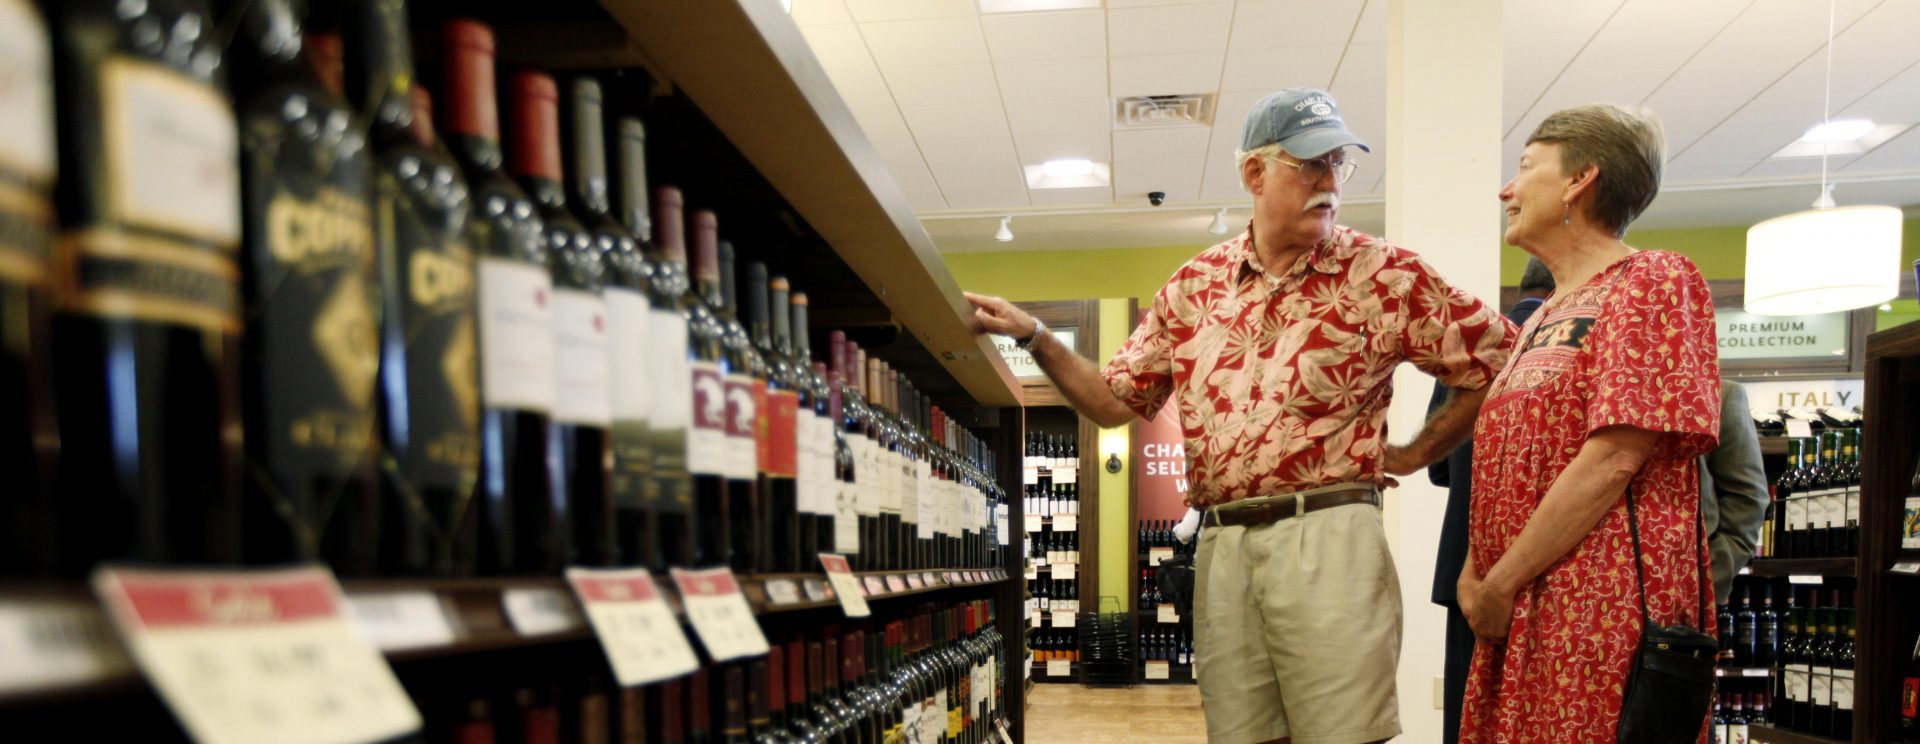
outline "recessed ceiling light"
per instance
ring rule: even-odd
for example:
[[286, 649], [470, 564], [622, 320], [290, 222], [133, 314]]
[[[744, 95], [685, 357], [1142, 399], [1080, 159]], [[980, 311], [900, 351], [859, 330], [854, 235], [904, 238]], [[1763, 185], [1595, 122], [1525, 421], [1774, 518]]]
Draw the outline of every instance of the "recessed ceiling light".
[[978, 0], [980, 13], [1007, 13], [1086, 9], [1097, 9], [1102, 7], [1102, 0]]
[[1049, 177], [1058, 178], [1085, 177], [1092, 174], [1094, 169], [1092, 161], [1085, 159], [1065, 159], [1061, 160], [1050, 160], [1043, 163], [1042, 168], [1043, 174]]
[[1872, 121], [1865, 119], [1836, 119], [1814, 126], [1803, 135], [1802, 141], [1813, 143], [1834, 143], [1855, 141], [1874, 131], [1875, 125]]

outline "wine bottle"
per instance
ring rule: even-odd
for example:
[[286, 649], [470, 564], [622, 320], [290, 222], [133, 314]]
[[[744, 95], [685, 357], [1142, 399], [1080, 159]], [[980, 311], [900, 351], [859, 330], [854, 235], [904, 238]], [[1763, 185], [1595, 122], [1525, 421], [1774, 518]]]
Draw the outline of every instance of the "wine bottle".
[[481, 390], [481, 474], [477, 505], [481, 569], [489, 573], [550, 573], [558, 568], [563, 557], [559, 503], [564, 503], [549, 467], [548, 433], [555, 392], [552, 286], [543, 221], [536, 203], [504, 173], [495, 94], [493, 30], [477, 21], [457, 18], [442, 25], [442, 87], [448, 115], [441, 124], [445, 136], [464, 172], [475, 207], [471, 226], [477, 258], [478, 337]]
[[773, 643], [765, 661], [753, 661], [749, 692], [750, 711], [749, 727], [754, 744], [790, 744], [799, 741], [789, 730], [786, 714], [787, 705], [783, 670], [784, 650], [782, 646]]
[[688, 465], [693, 477], [692, 563], [705, 566], [728, 564], [730, 560], [726, 513], [730, 477], [735, 471], [729, 436], [730, 402], [725, 376], [730, 365], [740, 362], [724, 345], [725, 326], [721, 316], [723, 305], [715, 217], [711, 211], [693, 212], [693, 268], [698, 304], [690, 304], [687, 316], [689, 360], [693, 398], [693, 417], [688, 446]]
[[1842, 432], [1843, 438], [1840, 454], [1844, 466], [1842, 518], [1837, 519], [1839, 534], [1835, 541], [1835, 555], [1846, 557], [1859, 556], [1859, 544], [1862, 475], [1860, 467], [1860, 440], [1862, 432], [1858, 429], [1850, 429]]
[[710, 744], [714, 741], [712, 733], [712, 687], [714, 683], [709, 667], [702, 667], [696, 670], [689, 683], [690, 689], [687, 722], [688, 735], [687, 740], [690, 744]]
[[790, 369], [781, 365], [785, 357], [774, 353], [769, 305], [770, 278], [763, 263], [755, 261], [745, 264], [745, 286], [735, 288], [752, 356], [758, 360], [752, 390], [755, 414], [756, 475], [751, 504], [746, 504], [750, 520], [740, 531], [749, 544], [750, 571], [791, 571], [792, 557], [773, 554], [776, 534], [785, 535], [788, 551], [794, 543], [790, 530], [793, 526], [791, 515], [782, 522], [775, 514], [775, 482], [781, 482], [782, 496], [791, 502], [791, 457], [794, 446], [792, 416], [784, 416], [786, 404], [798, 405], [793, 395]]
[[[699, 379], [695, 359], [717, 360], [717, 351], [704, 340], [718, 333], [709, 325], [696, 329], [695, 321], [711, 324], [710, 314], [690, 287], [681, 193], [676, 188], [662, 187], [654, 191], [651, 215], [642, 214], [629, 196], [627, 212], [630, 225], [649, 222], [656, 252], [649, 296], [651, 306], [649, 335], [657, 345], [655, 353], [648, 355], [650, 378], [658, 383], [649, 416], [658, 497], [653, 510], [659, 544], [659, 561], [676, 565], [696, 564], [694, 447], [697, 442], [708, 448], [719, 446], [696, 423], [702, 414], [696, 407], [695, 382]], [[633, 162], [641, 144], [636, 141], [637, 123], [629, 119], [622, 140], [625, 181], [632, 181], [639, 164]], [[710, 468], [718, 468], [718, 451], [705, 451], [701, 456]], [[630, 183], [623, 193], [632, 195], [637, 189]]]
[[64, 232], [55, 247], [49, 285], [63, 288], [51, 332], [60, 453], [59, 492], [86, 496], [60, 499], [57, 518], [62, 572], [82, 576], [101, 560], [226, 563], [241, 558], [239, 336], [242, 327], [236, 250], [241, 239], [239, 141], [232, 105], [223, 92], [222, 38], [203, 2], [144, 3], [74, 0], [46, 5], [53, 26], [59, 156], [56, 207]]
[[608, 467], [611, 410], [606, 308], [604, 299], [605, 265], [591, 237], [567, 209], [559, 133], [559, 89], [552, 76], [525, 70], [511, 77], [509, 169], [533, 201], [543, 222], [550, 278], [554, 384], [548, 442], [556, 524], [562, 525], [561, 560], [589, 565], [610, 565], [617, 562]]
[[[850, 443], [851, 437], [839, 426], [834, 426], [832, 467], [833, 475], [831, 498], [834, 502], [832, 551], [844, 554], [857, 552], [859, 548], [858, 524], [855, 503], [857, 497], [855, 476], [856, 462]], [[836, 422], [844, 421], [843, 401], [846, 390], [844, 380], [838, 369], [827, 372], [828, 382], [829, 420]], [[835, 344], [841, 342], [836, 336]]]
[[1734, 616], [1733, 653], [1732, 663], [1735, 667], [1744, 668], [1756, 666], [1756, 650], [1758, 639], [1757, 616], [1752, 606], [1752, 594], [1751, 587], [1744, 587], [1740, 593], [1739, 607]]
[[839, 428], [829, 408], [829, 389], [825, 366], [813, 360], [809, 337], [809, 299], [805, 293], [794, 292], [790, 299], [792, 355], [795, 361], [807, 367], [806, 383], [799, 391], [798, 407], [802, 424], [800, 435], [803, 472], [800, 482], [799, 508], [802, 513], [800, 558], [804, 568], [811, 566], [817, 554], [834, 551], [834, 446]]
[[768, 423], [769, 486], [762, 526], [767, 538], [762, 542], [766, 570], [780, 572], [806, 570], [814, 559], [803, 551], [802, 532], [813, 532], [812, 514], [803, 511], [800, 495], [802, 464], [803, 415], [808, 421], [814, 417], [810, 406], [802, 412], [802, 392], [811, 393], [809, 366], [793, 354], [791, 315], [791, 289], [785, 277], [772, 277], [764, 286], [768, 305], [760, 310], [771, 315], [769, 346], [761, 351], [769, 362], [767, 419]]
[[244, 521], [247, 559], [263, 564], [320, 560], [323, 530], [328, 538], [328, 560], [340, 575], [363, 575], [374, 570], [380, 514], [371, 477], [375, 378], [378, 368], [373, 237], [368, 199], [370, 170], [366, 137], [343, 100], [320, 86], [302, 57], [302, 22], [288, 0], [256, 0], [239, 7], [230, 54], [241, 139], [242, 210], [241, 281], [245, 326], [241, 339], [241, 386], [246, 442]]
[[0, 138], [0, 236], [0, 316], [0, 472], [8, 473], [8, 492], [0, 501], [0, 575], [27, 576], [51, 573], [55, 562], [54, 515], [58, 507], [53, 468], [58, 456], [53, 401], [49, 327], [52, 297], [48, 287], [54, 219], [53, 191], [59, 159], [55, 136], [54, 77], [48, 28], [31, 0], [0, 0], [0, 78], [9, 81], [0, 87]]
[[1757, 668], [1771, 668], [1777, 666], [1779, 655], [1779, 618], [1773, 607], [1773, 594], [1771, 586], [1763, 585], [1762, 606], [1755, 614], [1755, 643], [1753, 659], [1750, 666]]
[[1903, 672], [1901, 681], [1899, 715], [1899, 727], [1903, 744], [1920, 744], [1920, 637], [1916, 637], [1915, 645]]
[[1857, 629], [1855, 619], [1855, 611], [1851, 608], [1842, 609], [1844, 635], [1838, 637], [1832, 658], [1833, 737], [1842, 741], [1849, 741], [1853, 739]]
[[602, 92], [599, 82], [591, 77], [577, 77], [568, 82], [568, 105], [562, 109], [562, 133], [567, 155], [568, 201], [603, 264], [609, 401], [608, 451], [611, 456], [607, 488], [612, 505], [613, 552], [627, 565], [657, 565], [657, 539], [646, 513], [657, 498], [648, 418], [657, 382], [648, 377], [647, 355], [655, 351], [648, 335], [651, 307], [646, 293], [653, 270], [633, 235], [611, 216]]
[[751, 744], [748, 731], [745, 697], [744, 671], [737, 665], [731, 665], [724, 672], [724, 714], [720, 741], [724, 744]]
[[373, 149], [372, 206], [374, 248], [379, 274], [377, 425], [383, 517], [379, 540], [382, 570], [395, 574], [467, 575], [477, 568], [476, 522], [468, 518], [479, 470], [480, 386], [476, 340], [475, 259], [470, 247], [470, 194], [457, 162], [434, 138], [428, 92], [413, 84], [413, 59], [403, 3], [392, 0], [359, 0], [354, 4], [350, 32], [356, 74], [350, 74], [353, 99], [370, 121], [369, 140]]
[[727, 411], [727, 433], [729, 472], [722, 515], [729, 564], [737, 574], [757, 571], [760, 558], [757, 549], [756, 531], [760, 522], [757, 511], [762, 423], [761, 418], [762, 402], [765, 396], [765, 361], [759, 354], [740, 319], [744, 309], [738, 288], [734, 248], [729, 241], [719, 241], [718, 253], [722, 303], [719, 318], [723, 325], [723, 374]]
[[805, 744], [821, 744], [828, 741], [828, 735], [811, 715], [811, 697], [809, 693], [807, 648], [804, 640], [797, 637], [787, 644], [784, 660], [786, 665], [786, 681], [785, 686], [788, 711], [789, 728], [795, 741]]
[[[1832, 660], [1838, 611], [1837, 607], [1829, 606], [1814, 610], [1815, 623], [1818, 633], [1805, 657], [1810, 662], [1810, 719], [1806, 729], [1810, 733], [1823, 736], [1831, 734], [1833, 722], [1832, 687]], [[1816, 605], [1818, 604], [1818, 592], [1816, 592]]]
[[842, 332], [836, 330], [830, 334], [832, 374], [839, 381], [832, 391], [832, 403], [838, 408], [837, 419], [842, 436], [840, 443], [846, 446], [845, 453], [837, 453], [841, 484], [839, 507], [836, 512], [836, 550], [849, 556], [851, 563], [863, 570], [868, 569], [870, 558], [864, 554], [871, 525], [870, 492], [875, 477], [870, 474], [871, 441], [866, 436], [864, 409], [860, 388], [865, 375], [856, 344], [847, 340]]
[[824, 644], [818, 641], [811, 641], [806, 644], [806, 658], [808, 694], [807, 706], [813, 728], [818, 731], [822, 741], [833, 742], [843, 742], [846, 725], [829, 701], [823, 667]]

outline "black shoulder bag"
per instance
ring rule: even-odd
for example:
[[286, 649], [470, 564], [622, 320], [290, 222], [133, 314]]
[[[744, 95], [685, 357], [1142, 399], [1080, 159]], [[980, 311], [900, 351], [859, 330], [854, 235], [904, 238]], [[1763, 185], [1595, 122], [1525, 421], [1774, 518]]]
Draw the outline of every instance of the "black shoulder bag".
[[[1628, 487], [1628, 511], [1643, 632], [1625, 683], [1617, 739], [1620, 744], [1692, 744], [1698, 741], [1709, 712], [1715, 689], [1715, 659], [1719, 648], [1715, 638], [1700, 629], [1683, 625], [1661, 626], [1651, 623], [1647, 608], [1644, 576], [1633, 489]], [[1709, 617], [1705, 583], [1709, 579], [1704, 561], [1699, 568], [1701, 623]], [[1696, 542], [1690, 547], [1699, 561], [1701, 522], [1696, 514]]]

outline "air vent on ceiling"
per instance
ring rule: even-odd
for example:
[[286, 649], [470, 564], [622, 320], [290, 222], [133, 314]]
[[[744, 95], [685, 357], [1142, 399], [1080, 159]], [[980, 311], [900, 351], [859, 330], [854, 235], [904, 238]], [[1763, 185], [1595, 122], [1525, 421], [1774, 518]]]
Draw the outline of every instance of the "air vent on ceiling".
[[1114, 129], [1164, 128], [1213, 125], [1217, 93], [1195, 94], [1140, 96], [1116, 99]]

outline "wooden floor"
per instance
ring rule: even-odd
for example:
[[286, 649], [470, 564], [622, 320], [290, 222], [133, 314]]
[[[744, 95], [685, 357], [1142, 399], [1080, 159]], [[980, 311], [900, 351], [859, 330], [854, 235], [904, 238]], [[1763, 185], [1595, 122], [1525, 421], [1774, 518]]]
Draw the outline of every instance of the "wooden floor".
[[1193, 685], [1146, 685], [1123, 689], [1092, 689], [1077, 685], [1042, 684], [1035, 687], [1027, 713], [1027, 744], [1204, 744], [1206, 731], [1198, 688]]

